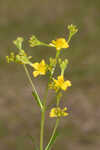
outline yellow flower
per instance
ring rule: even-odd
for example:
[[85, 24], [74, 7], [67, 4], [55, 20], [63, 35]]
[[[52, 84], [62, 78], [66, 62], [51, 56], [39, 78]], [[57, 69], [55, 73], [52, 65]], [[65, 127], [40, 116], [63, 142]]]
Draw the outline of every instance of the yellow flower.
[[66, 40], [64, 39], [66, 38], [59, 38], [57, 39], [52, 41], [52, 43], [50, 43], [51, 46], [56, 47], [56, 50], [61, 50], [63, 48], [68, 48], [69, 46]]
[[36, 62], [37, 63], [32, 64], [32, 67], [36, 70], [34, 71], [33, 72], [33, 76], [36, 77], [39, 75], [45, 75], [46, 73], [46, 68], [47, 70], [46, 64], [44, 60], [43, 59], [40, 63]]
[[63, 109], [62, 109], [59, 107], [54, 107], [56, 108], [52, 108], [49, 114], [50, 117], [59, 117], [68, 116], [68, 113], [66, 112], [67, 108], [66, 107]]
[[64, 81], [64, 77], [61, 75], [62, 76], [58, 76], [57, 81], [56, 79], [52, 79], [54, 80], [54, 86], [57, 92], [59, 89], [65, 90], [63, 91], [68, 90], [66, 89], [72, 85], [70, 81], [68, 80]]

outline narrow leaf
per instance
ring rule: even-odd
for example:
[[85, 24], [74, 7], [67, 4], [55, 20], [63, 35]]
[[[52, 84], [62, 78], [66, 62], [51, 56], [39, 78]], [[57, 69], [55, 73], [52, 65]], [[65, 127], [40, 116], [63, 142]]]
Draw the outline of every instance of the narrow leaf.
[[32, 94], [35, 99], [36, 103], [40, 106], [38, 107], [41, 107], [42, 110], [43, 106], [43, 105], [37, 94], [33, 91], [32, 90]]

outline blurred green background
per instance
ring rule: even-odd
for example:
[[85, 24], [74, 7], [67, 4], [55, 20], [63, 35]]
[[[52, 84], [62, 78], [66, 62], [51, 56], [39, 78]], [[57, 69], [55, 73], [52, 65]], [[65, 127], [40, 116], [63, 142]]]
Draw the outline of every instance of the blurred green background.
[[[98, 0], [29, 0], [0, 0], [0, 150], [34, 150], [34, 146], [30, 140], [27, 135], [33, 135], [36, 139], [40, 139], [39, 138], [40, 118], [40, 112], [32, 98], [31, 89], [24, 71], [23, 67], [20, 65], [10, 64], [12, 65], [7, 64], [4, 57], [12, 51], [18, 52], [12, 42], [18, 36], [23, 36], [25, 39], [25, 48], [28, 54], [33, 56], [34, 61], [44, 58], [48, 61], [49, 56], [55, 56], [55, 49], [51, 48], [44, 48], [39, 47], [33, 48], [29, 48], [27, 41], [32, 34], [36, 35], [41, 41], [45, 41], [49, 42], [54, 39], [58, 37], [68, 37], [67, 25], [72, 23], [78, 26], [79, 32], [72, 39], [70, 44], [70, 48], [63, 51], [63, 58], [68, 58], [70, 63], [66, 72], [65, 77], [71, 80], [73, 85], [64, 95], [62, 101], [62, 106], [68, 106], [70, 113], [69, 117], [62, 119], [59, 128], [60, 136], [52, 149], [55, 150], [99, 150], [100, 144], [100, 74], [100, 52], [99, 48], [100, 40], [100, 1]], [[44, 77], [43, 78], [39, 77], [40, 78], [34, 80], [37, 89], [42, 97], [43, 96], [46, 81]], [[51, 131], [55, 122], [55, 119], [48, 119], [48, 112], [47, 114], [47, 119], [45, 129], [46, 130], [45, 137], [47, 143]], [[54, 95], [51, 92], [48, 99], [51, 100]], [[40, 142], [37, 140], [37, 144]]]

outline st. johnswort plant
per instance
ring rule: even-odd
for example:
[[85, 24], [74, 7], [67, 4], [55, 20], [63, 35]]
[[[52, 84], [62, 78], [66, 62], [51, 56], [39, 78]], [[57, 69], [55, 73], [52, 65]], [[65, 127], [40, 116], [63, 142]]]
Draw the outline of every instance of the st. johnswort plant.
[[[6, 56], [6, 59], [8, 63], [12, 63], [11, 62], [19, 64], [23, 66], [30, 84], [32, 88], [32, 95], [34, 96], [34, 100], [36, 101], [38, 106], [40, 109], [41, 113], [40, 132], [40, 143], [38, 148], [34, 148], [34, 150], [51, 150], [54, 143], [56, 139], [57, 135], [57, 128], [62, 117], [66, 117], [69, 115], [66, 105], [64, 108], [60, 108], [60, 102], [63, 94], [63, 90], [65, 93], [72, 85], [71, 81], [67, 79], [67, 81], [64, 77], [64, 73], [68, 65], [68, 59], [62, 60], [61, 55], [60, 56], [61, 52], [63, 55], [63, 50], [65, 49], [67, 50], [70, 46], [70, 41], [73, 35], [75, 35], [78, 31], [77, 27], [76, 26], [71, 24], [72, 25], [68, 25], [68, 30], [69, 32], [67, 41], [66, 39], [62, 37], [55, 40], [53, 40], [48, 44], [44, 42], [39, 41], [36, 37], [37, 36], [32, 35], [29, 39], [29, 46], [33, 48], [37, 46], [44, 46], [52, 48], [54, 47], [55, 49], [55, 56], [54, 58], [50, 57], [49, 59], [49, 63], [46, 63], [45, 59], [43, 57], [40, 62], [33, 62], [34, 60], [32, 56], [28, 56], [28, 55], [23, 48], [23, 43], [24, 39], [22, 37], [18, 37], [13, 43], [17, 48], [18, 49], [18, 53], [16, 54], [13, 52], [11, 52], [9, 56]], [[55, 93], [56, 97], [56, 101], [54, 101], [55, 105], [55, 107], [50, 110], [49, 111], [49, 117], [53, 118], [53, 116], [56, 120], [56, 122], [52, 133], [50, 133], [50, 137], [51, 136], [46, 146], [44, 148], [44, 135], [45, 129], [44, 131], [45, 121], [45, 115], [47, 111], [49, 108], [47, 104], [49, 90], [53, 90]], [[28, 70], [28, 66], [29, 68], [30, 66], [33, 71], [32, 76], [33, 74], [33, 78], [37, 78], [38, 80], [38, 76], [45, 76], [48, 72], [48, 82], [45, 93], [44, 94], [44, 98], [41, 98], [39, 95], [37, 90], [36, 89], [32, 79]], [[60, 72], [57, 77], [54, 77], [55, 70], [58, 65], [60, 69]]]

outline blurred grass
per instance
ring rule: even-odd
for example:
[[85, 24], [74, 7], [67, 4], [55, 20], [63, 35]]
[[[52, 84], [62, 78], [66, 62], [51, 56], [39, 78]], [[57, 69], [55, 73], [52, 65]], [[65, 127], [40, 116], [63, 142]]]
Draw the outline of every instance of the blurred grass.
[[[99, 100], [100, 94], [100, 58], [99, 42], [100, 36], [100, 0], [83, 0], [85, 1], [79, 0], [75, 1], [71, 0], [57, 0], [53, 1], [45, 0], [41, 2], [40, 0], [29, 0], [31, 1], [24, 0], [18, 1], [20, 0], [0, 0], [0, 86], [1, 84], [0, 93], [0, 150], [9, 150], [32, 149], [32, 143], [24, 138], [28, 131], [38, 138], [39, 134], [39, 113], [35, 103], [33, 104], [33, 100], [31, 96], [31, 90], [26, 78], [26, 76], [22, 67], [17, 65], [10, 65], [6, 64], [5, 60], [5, 56], [9, 54], [13, 50], [17, 52], [12, 42], [18, 36], [23, 36], [26, 42], [31, 35], [35, 34], [40, 40], [49, 42], [53, 39], [63, 36], [67, 38], [67, 25], [72, 23], [78, 26], [79, 30], [78, 34], [72, 39], [69, 50], [64, 50], [62, 56], [64, 58], [68, 58], [70, 63], [67, 71], [66, 72], [65, 77], [72, 80], [73, 87], [69, 91], [67, 94], [65, 93], [63, 98], [63, 102], [71, 108], [70, 117], [61, 122], [60, 129], [62, 132], [62, 136], [55, 145], [54, 148], [60, 150], [64, 144], [63, 149], [80, 150], [86, 149], [87, 150], [91, 149], [99, 150], [100, 125], [99, 116], [100, 112], [99, 108], [100, 104]], [[50, 55], [55, 56], [55, 49], [36, 47], [38, 48], [29, 48], [28, 43], [24, 46], [28, 54], [32, 54], [34, 61], [39, 60], [45, 57], [47, 61]], [[43, 94], [45, 85], [44, 79], [39, 78], [39, 83], [35, 79], [36, 86], [42, 96]], [[46, 133], [52, 129], [52, 120], [49, 120], [48, 123], [46, 121]], [[48, 135], [44, 135], [47, 137], [48, 140]]]

